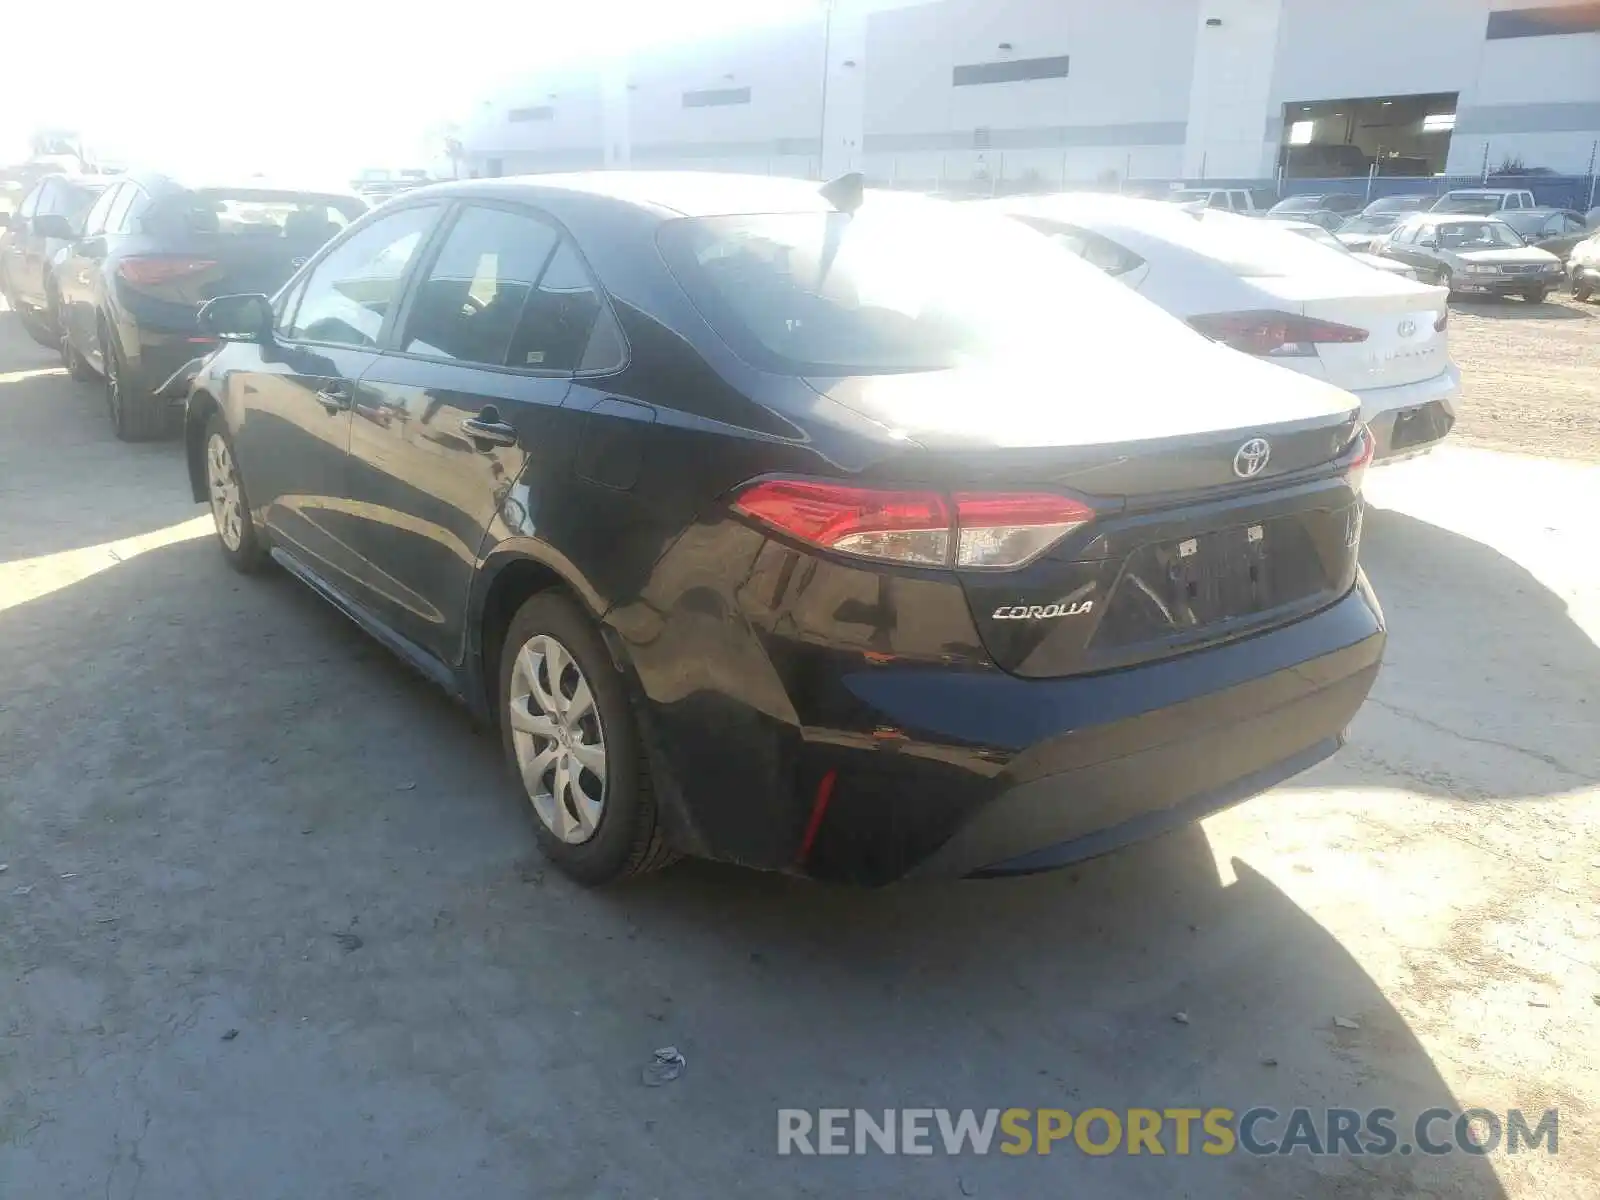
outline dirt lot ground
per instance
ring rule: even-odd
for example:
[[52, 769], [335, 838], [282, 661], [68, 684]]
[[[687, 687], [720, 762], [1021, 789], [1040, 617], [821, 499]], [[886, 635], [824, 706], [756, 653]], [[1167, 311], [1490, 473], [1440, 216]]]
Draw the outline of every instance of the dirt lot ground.
[[[1456, 312], [1455, 342], [1469, 379], [1459, 442], [1423, 459], [1373, 472], [1363, 558], [1392, 624], [1387, 665], [1345, 751], [1310, 774], [1195, 828], [1054, 876], [853, 892], [692, 863], [626, 888], [587, 894], [541, 868], [492, 743], [376, 646], [285, 576], [246, 582], [226, 570], [185, 490], [177, 447], [116, 444], [94, 388], [73, 384], [0, 313], [0, 1148], [0, 1198], [109, 1200], [825, 1196], [1254, 1200], [1600, 1197], [1600, 565], [1594, 522], [1600, 510], [1600, 307]], [[778, 1107], [1210, 1107], [1397, 1109], [1402, 1129], [1429, 1107], [1560, 1110], [1558, 1154], [1353, 1157], [1116, 1156], [777, 1158]], [[684, 1077], [659, 1089], [641, 1087], [640, 1066], [668, 1043], [687, 1055]]]
[[1465, 302], [1452, 305], [1452, 349], [1464, 375], [1463, 403], [1455, 435], [1461, 442], [1532, 454], [1600, 461], [1600, 304], [1578, 302], [1560, 292], [1538, 306], [1515, 299]]

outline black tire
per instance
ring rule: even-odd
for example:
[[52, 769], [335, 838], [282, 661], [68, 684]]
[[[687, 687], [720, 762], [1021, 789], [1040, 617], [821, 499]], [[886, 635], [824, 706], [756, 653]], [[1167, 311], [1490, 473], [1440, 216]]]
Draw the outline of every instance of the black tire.
[[[221, 413], [213, 411], [202, 436], [201, 452], [209, 503], [218, 537], [218, 545], [229, 565], [241, 573], [250, 574], [260, 570], [267, 558], [265, 542], [254, 526], [247, 494], [229, 430]], [[222, 505], [218, 503], [213, 473], [220, 466], [231, 475], [237, 498], [238, 531], [236, 538], [225, 532], [225, 519]], [[219, 440], [226, 453], [225, 465], [213, 459], [213, 439]]]
[[[665, 838], [638, 728], [623, 676], [618, 672], [593, 623], [566, 594], [547, 591], [532, 596], [517, 612], [508, 626], [499, 664], [498, 713], [504, 756], [531, 820], [541, 852], [568, 877], [585, 886], [599, 886], [667, 866], [679, 857]], [[555, 639], [566, 650], [589, 685], [603, 733], [606, 772], [600, 816], [589, 839], [575, 844], [563, 840], [535, 813], [531, 793], [521, 777], [509, 714], [514, 668], [520, 650], [539, 634]]]
[[175, 435], [182, 414], [180, 409], [151, 394], [127, 365], [118, 340], [102, 321], [99, 330], [107, 404], [116, 436], [121, 440], [131, 442], [163, 439]]
[[1542, 303], [1546, 298], [1550, 289], [1547, 287], [1538, 287], [1525, 290], [1522, 295], [1525, 300], [1530, 303]]
[[1576, 301], [1583, 302], [1587, 301], [1594, 293], [1593, 285], [1586, 282], [1577, 282], [1575, 281], [1572, 286], [1572, 293], [1573, 297]]
[[13, 309], [17, 314], [19, 321], [31, 339], [43, 347], [57, 348], [59, 344], [54, 328], [53, 323], [41, 317], [38, 313], [21, 306], [13, 305]]

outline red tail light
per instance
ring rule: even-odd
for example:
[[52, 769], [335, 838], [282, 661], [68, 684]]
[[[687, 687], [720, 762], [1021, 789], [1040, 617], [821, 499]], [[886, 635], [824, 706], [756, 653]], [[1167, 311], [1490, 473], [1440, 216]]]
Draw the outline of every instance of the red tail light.
[[1315, 355], [1317, 344], [1365, 342], [1370, 333], [1365, 329], [1289, 313], [1263, 310], [1225, 313], [1201, 314], [1189, 318], [1189, 324], [1203, 335], [1249, 354], [1278, 357], [1306, 357]]
[[1357, 438], [1347, 452], [1349, 463], [1347, 470], [1347, 476], [1353, 489], [1359, 493], [1362, 488], [1365, 474], [1373, 459], [1375, 452], [1375, 439], [1367, 426], [1363, 423], [1359, 428]]
[[218, 264], [213, 260], [182, 257], [132, 257], [120, 260], [117, 265], [118, 274], [130, 285], [141, 288], [156, 287], [175, 282], [214, 269]]
[[1449, 310], [1445, 309], [1439, 315], [1434, 325], [1435, 330], [1439, 332], [1445, 331], [1448, 324], [1449, 314]]
[[1013, 568], [1026, 563], [1070, 532], [1093, 519], [1095, 510], [1080, 499], [1046, 493], [957, 493], [952, 496], [922, 491], [892, 491], [813, 481], [769, 480], [750, 484], [734, 501], [734, 510], [805, 542], [840, 553], [913, 565], [989, 569]]

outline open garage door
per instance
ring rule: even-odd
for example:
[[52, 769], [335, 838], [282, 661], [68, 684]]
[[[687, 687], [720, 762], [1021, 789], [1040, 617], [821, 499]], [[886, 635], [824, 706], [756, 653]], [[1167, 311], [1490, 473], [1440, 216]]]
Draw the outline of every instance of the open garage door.
[[1376, 164], [1379, 175], [1428, 176], [1444, 172], [1455, 122], [1458, 93], [1427, 94], [1321, 100], [1284, 104], [1279, 162], [1287, 178], [1322, 178], [1363, 176]]

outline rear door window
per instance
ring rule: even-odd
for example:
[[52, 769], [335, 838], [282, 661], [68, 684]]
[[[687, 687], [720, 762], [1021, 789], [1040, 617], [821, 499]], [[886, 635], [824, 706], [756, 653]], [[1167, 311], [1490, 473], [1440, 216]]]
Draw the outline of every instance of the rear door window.
[[121, 232], [125, 218], [140, 189], [132, 184], [125, 184], [117, 189], [115, 198], [110, 209], [106, 215], [104, 231], [110, 233]]
[[[542, 372], [570, 373], [579, 370], [603, 370], [620, 361], [621, 344], [599, 292], [571, 241], [553, 225], [533, 215], [473, 205], [462, 211], [412, 300], [401, 345], [405, 353]], [[602, 313], [606, 313], [605, 334], [591, 347], [591, 336]]]
[[287, 334], [289, 339], [360, 348], [375, 348], [387, 317], [398, 298], [408, 269], [440, 214], [437, 204], [401, 209], [361, 229], [333, 249], [311, 270]]
[[93, 236], [105, 232], [108, 215], [118, 199], [119, 192], [125, 185], [118, 184], [111, 187], [101, 194], [91, 207], [85, 219], [83, 230], [85, 236]]
[[42, 195], [49, 186], [49, 182], [47, 181], [36, 186], [28, 192], [18, 210], [19, 217], [30, 218], [35, 215], [38, 209]]
[[1077, 256], [1113, 276], [1125, 274], [1142, 265], [1145, 260], [1139, 255], [1104, 236], [1078, 227], [1023, 217], [1023, 222], [1045, 234]]

